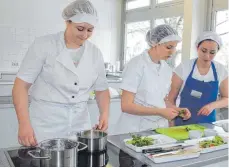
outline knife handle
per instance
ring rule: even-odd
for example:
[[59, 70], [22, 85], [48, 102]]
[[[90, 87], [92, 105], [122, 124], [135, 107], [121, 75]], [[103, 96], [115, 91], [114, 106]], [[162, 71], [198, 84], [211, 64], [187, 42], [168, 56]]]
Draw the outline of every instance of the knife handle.
[[163, 150], [162, 148], [154, 148], [150, 149], [146, 149], [142, 150], [142, 153], [150, 153], [157, 152]]
[[153, 155], [156, 154], [165, 153], [169, 152], [174, 151], [173, 149], [170, 149], [166, 150], [162, 150], [154, 151], [156, 150], [152, 151], [145, 151], [147, 152], [143, 154], [145, 154], [148, 153]]

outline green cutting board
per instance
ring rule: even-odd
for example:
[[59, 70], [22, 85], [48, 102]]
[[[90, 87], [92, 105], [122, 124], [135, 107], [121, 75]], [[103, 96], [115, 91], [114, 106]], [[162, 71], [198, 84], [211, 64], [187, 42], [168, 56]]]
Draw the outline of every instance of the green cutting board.
[[177, 140], [185, 140], [189, 139], [189, 137], [187, 127], [190, 130], [199, 130], [203, 132], [206, 127], [203, 126], [198, 124], [190, 124], [192, 125], [178, 126], [166, 128], [159, 128], [155, 130], [157, 133], [166, 135]]

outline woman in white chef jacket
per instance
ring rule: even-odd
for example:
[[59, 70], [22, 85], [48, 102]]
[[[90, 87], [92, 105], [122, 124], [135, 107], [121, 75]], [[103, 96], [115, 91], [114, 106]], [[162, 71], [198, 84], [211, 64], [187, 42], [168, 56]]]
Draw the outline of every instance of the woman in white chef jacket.
[[[84, 130], [92, 128], [87, 107], [87, 102], [89, 98], [89, 92], [94, 89], [100, 113], [98, 128], [102, 130], [106, 130], [108, 126], [108, 122], [109, 102], [110, 100], [103, 58], [99, 49], [87, 40], [92, 34], [98, 20], [96, 10], [89, 0], [79, 0], [73, 2], [66, 7], [63, 12], [63, 17], [66, 22], [66, 28], [65, 32], [49, 35], [43, 37], [37, 38], [29, 49], [23, 61], [14, 84], [13, 93], [13, 99], [19, 123], [19, 131], [18, 133], [19, 143], [26, 146], [36, 145], [39, 141], [50, 138], [67, 137], [71, 132]], [[32, 83], [31, 99], [31, 103], [28, 110], [28, 91]]]
[[171, 108], [165, 108], [165, 104], [164, 99], [168, 93], [171, 82], [172, 70], [169, 66], [165, 61], [175, 53], [177, 44], [181, 39], [178, 35], [177, 31], [168, 25], [161, 25], [154, 28], [148, 32], [146, 36], [146, 40], [150, 47], [150, 48], [138, 56], [132, 59], [126, 66], [123, 73], [123, 79], [120, 87], [122, 90], [121, 107], [123, 112], [118, 122], [114, 132], [115, 134], [135, 132], [141, 131], [149, 129], [154, 129], [160, 127], [168, 127], [168, 121], [174, 118], [178, 115], [178, 111]]
[[[183, 108], [187, 108], [191, 114], [191, 118], [185, 121], [178, 118], [171, 122], [171, 126], [175, 125], [177, 126], [182, 125], [202, 123], [211, 123], [216, 121], [216, 113], [215, 109], [219, 108], [228, 107], [228, 73], [225, 67], [221, 64], [213, 60], [219, 50], [222, 46], [222, 42], [220, 36], [214, 32], [208, 31], [203, 33], [196, 39], [196, 45], [198, 56], [197, 58], [185, 61], [180, 64], [175, 70], [172, 80], [171, 90], [168, 96], [168, 100], [167, 100], [170, 104], [175, 105], [178, 95], [180, 95], [180, 102], [179, 107]], [[220, 93], [220, 97], [218, 100], [218, 93]]]

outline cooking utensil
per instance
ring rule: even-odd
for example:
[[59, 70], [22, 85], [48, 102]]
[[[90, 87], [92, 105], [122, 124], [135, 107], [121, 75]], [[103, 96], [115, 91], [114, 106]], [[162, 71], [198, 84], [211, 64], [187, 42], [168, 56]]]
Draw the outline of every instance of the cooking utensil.
[[166, 152], [161, 153], [152, 155], [155, 157], [158, 157], [168, 155], [173, 155], [178, 153], [182, 151], [182, 149], [178, 149], [180, 150]]
[[76, 133], [77, 139], [78, 141], [83, 143], [87, 145], [87, 151], [92, 152], [98, 151], [102, 151], [106, 149], [107, 139], [107, 133], [104, 132], [99, 130], [95, 130], [91, 129], [93, 130], [89, 130], [78, 132]]
[[85, 150], [81, 151], [80, 150], [78, 157], [79, 161], [78, 166], [81, 167], [102, 167], [106, 166], [109, 160], [109, 157], [107, 153], [107, 150], [96, 152], [94, 152], [92, 153]]
[[[39, 143], [38, 146], [39, 150], [31, 150], [27, 153], [35, 159], [41, 159], [41, 166], [44, 167], [65, 167], [65, 166], [69, 167], [73, 167], [77, 166], [78, 158], [78, 151], [85, 149], [87, 146], [81, 142], [73, 141], [72, 140], [59, 138], [60, 139], [53, 139], [45, 140]], [[80, 143], [85, 146], [80, 149], [78, 147]], [[34, 155], [34, 152], [39, 154], [39, 156]]]
[[167, 147], [165, 148], [161, 147], [148, 149], [142, 150], [142, 153], [146, 154], [147, 153], [155, 154], [160, 153], [164, 153], [174, 151], [183, 149], [188, 147], [195, 146], [193, 145], [184, 145], [186, 146], [182, 145], [179, 145], [175, 146]]

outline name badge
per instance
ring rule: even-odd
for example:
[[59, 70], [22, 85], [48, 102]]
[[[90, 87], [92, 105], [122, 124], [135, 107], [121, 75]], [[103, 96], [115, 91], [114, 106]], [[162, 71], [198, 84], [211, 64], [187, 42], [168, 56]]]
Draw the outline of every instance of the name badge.
[[191, 96], [198, 98], [201, 98], [202, 94], [202, 93], [195, 90], [192, 90], [191, 92]]

